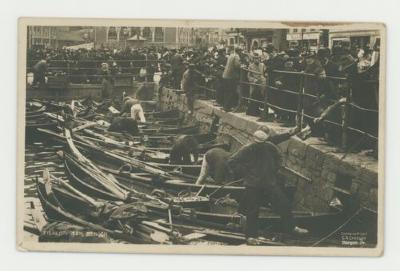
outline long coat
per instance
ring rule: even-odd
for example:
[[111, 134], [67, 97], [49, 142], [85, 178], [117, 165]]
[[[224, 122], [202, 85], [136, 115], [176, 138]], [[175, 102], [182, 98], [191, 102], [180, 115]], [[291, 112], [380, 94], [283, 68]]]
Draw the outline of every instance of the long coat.
[[251, 143], [240, 148], [237, 152], [232, 155], [228, 161], [228, 165], [232, 170], [236, 177], [240, 177], [244, 179], [244, 184], [246, 187], [265, 188], [271, 187], [277, 185], [277, 173], [282, 164], [282, 156], [278, 147], [274, 144], [270, 142], [256, 143]]

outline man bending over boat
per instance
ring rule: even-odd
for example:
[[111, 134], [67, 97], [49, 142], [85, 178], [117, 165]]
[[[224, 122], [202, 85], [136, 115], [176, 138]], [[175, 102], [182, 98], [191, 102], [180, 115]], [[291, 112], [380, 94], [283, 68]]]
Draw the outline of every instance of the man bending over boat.
[[[204, 156], [201, 169], [200, 174], [195, 184], [201, 185], [207, 182], [210, 177], [212, 183], [223, 184], [228, 182], [233, 181], [234, 178], [228, 169], [229, 169], [227, 163], [231, 153], [221, 148], [214, 148], [207, 151]], [[287, 140], [292, 136], [298, 132], [298, 128], [293, 128], [287, 132], [271, 136], [268, 137], [268, 141], [275, 144], [279, 144]], [[263, 126], [258, 128], [267, 134], [270, 134], [270, 130], [267, 126]]]
[[221, 148], [217, 147], [218, 148], [213, 148], [207, 151], [204, 156], [201, 169], [200, 174], [196, 182], [197, 185], [201, 185], [208, 181], [207, 179], [211, 178], [213, 184], [223, 184], [233, 180], [233, 176], [231, 176], [228, 166], [227, 162], [231, 154], [231, 153]]
[[259, 209], [263, 202], [268, 198], [274, 211], [280, 215], [282, 224], [283, 231], [287, 233], [292, 233], [305, 234], [309, 232], [294, 225], [290, 203], [282, 188], [278, 183], [277, 176], [278, 171], [282, 165], [282, 156], [279, 148], [273, 143], [268, 141], [269, 135], [261, 130], [257, 130], [254, 134], [254, 142], [242, 147], [228, 159], [228, 165], [236, 177], [243, 178], [245, 189], [244, 195], [241, 204], [246, 216], [246, 225], [245, 232], [248, 244], [252, 245], [257, 244], [256, 239], [258, 236], [258, 219]]
[[114, 132], [126, 132], [134, 136], [139, 134], [139, 130], [137, 121], [131, 118], [127, 117], [114, 117], [112, 120], [108, 130]]
[[185, 165], [192, 164], [192, 160], [191, 157], [192, 155], [194, 159], [193, 163], [196, 163], [198, 159], [198, 145], [199, 145], [195, 137], [191, 135], [182, 135], [178, 137], [177, 138], [170, 152], [170, 158], [169, 156], [170, 164]]
[[128, 96], [123, 99], [123, 103], [120, 114], [121, 116], [126, 115], [128, 115], [135, 120], [139, 121], [143, 123], [146, 122], [145, 116], [144, 115], [144, 111], [138, 99], [136, 99]]

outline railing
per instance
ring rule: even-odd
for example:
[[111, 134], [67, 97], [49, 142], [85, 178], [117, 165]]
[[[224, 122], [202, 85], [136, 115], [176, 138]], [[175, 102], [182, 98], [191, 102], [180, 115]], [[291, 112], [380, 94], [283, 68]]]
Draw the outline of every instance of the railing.
[[[321, 125], [325, 127], [312, 130], [314, 136], [329, 136], [331, 143], [340, 147], [344, 150], [350, 150], [364, 146], [376, 149], [378, 137], [378, 120], [379, 116], [378, 103], [370, 102], [378, 99], [379, 81], [362, 78], [352, 78], [328, 76], [321, 78], [316, 75], [302, 72], [275, 70], [268, 72], [267, 83], [252, 82], [248, 81], [247, 73], [262, 74], [242, 67], [238, 84], [240, 88], [239, 103], [239, 109], [244, 110], [249, 115], [257, 116], [266, 121], [278, 121], [294, 125], [301, 128], [308, 124], [314, 128]], [[101, 63], [111, 61], [90, 59], [92, 60], [53, 60], [49, 62], [49, 71], [65, 73], [69, 82], [86, 83], [101, 83], [105, 75], [97, 74], [100, 70]], [[137, 60], [115, 60], [119, 68], [118, 73], [111, 75], [111, 81], [116, 82], [114, 78], [125, 77], [134, 79], [144, 78], [139, 76], [141, 68], [155, 68], [158, 64], [158, 60], [149, 59]], [[195, 69], [200, 78], [208, 77], [208, 81], [200, 80], [196, 84], [197, 92], [202, 94], [203, 98], [216, 100], [221, 103], [222, 78], [212, 75], [206, 75]], [[328, 107], [332, 107], [330, 113], [325, 116], [317, 126], [314, 122]], [[346, 98], [339, 104], [339, 98]]]
[[[260, 117], [263, 121], [278, 121], [295, 125], [301, 129], [308, 124], [312, 127], [312, 135], [328, 138], [329, 142], [347, 151], [358, 149], [376, 149], [378, 138], [378, 122], [379, 114], [377, 97], [378, 97], [378, 80], [359, 80], [355, 78], [351, 79], [344, 77], [325, 76], [321, 78], [316, 75], [302, 72], [275, 70], [268, 73], [267, 84], [248, 82], [244, 73], [255, 72], [242, 67], [239, 83], [240, 91], [238, 110], [247, 112], [246, 114]], [[205, 97], [215, 99], [217, 90], [210, 87], [197, 85], [198, 90], [202, 92]], [[354, 96], [355, 88], [355, 81], [359, 85], [357, 91], [364, 91], [364, 100]], [[322, 113], [324, 116], [317, 125], [314, 120], [320, 118]], [[362, 106], [366, 99], [370, 106]], [[336, 94], [335, 97], [330, 97], [329, 94]], [[328, 109], [328, 114], [324, 115]], [[281, 84], [277, 85], [278, 80]]]
[[[48, 61], [48, 67], [47, 71], [50, 76], [64, 77], [69, 83], [85, 83], [100, 84], [105, 76], [106, 75], [101, 74], [101, 63], [108, 63], [112, 72], [111, 76], [114, 78], [123, 77], [130, 77], [134, 79], [140, 79], [140, 69], [145, 68], [149, 73], [151, 69], [155, 69], [158, 64], [158, 60], [149, 59], [137, 60], [139, 59], [126, 60], [128, 59], [121, 60], [117, 59], [113, 60], [90, 59], [84, 60], [52, 60]], [[40, 60], [28, 60], [27, 72], [33, 71], [33, 66]], [[112, 63], [117, 63], [117, 69], [113, 71]]]

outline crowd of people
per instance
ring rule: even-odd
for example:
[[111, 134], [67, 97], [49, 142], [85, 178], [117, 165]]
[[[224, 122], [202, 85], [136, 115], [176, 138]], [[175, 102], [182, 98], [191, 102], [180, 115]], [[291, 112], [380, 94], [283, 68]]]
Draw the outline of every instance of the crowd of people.
[[136, 79], [140, 81], [148, 80], [152, 82], [154, 74], [158, 69], [158, 61], [160, 52], [154, 48], [149, 48], [114, 50], [106, 48], [100, 49], [80, 49], [74, 50], [63, 48], [65, 49], [34, 49], [28, 50], [27, 57], [27, 61], [28, 67], [32, 67], [33, 72], [36, 74], [35, 64], [39, 61], [47, 64], [46, 74], [57, 75], [68, 75], [70, 81], [74, 83], [97, 83], [101, 82], [104, 75], [113, 76], [117, 74], [131, 74], [136, 75]]
[[[193, 110], [194, 99], [205, 93], [210, 97], [215, 98], [225, 111], [238, 111], [247, 110], [248, 114], [259, 115], [261, 106], [268, 102], [273, 109], [275, 116], [289, 123], [295, 121], [298, 96], [294, 94], [302, 87], [306, 95], [303, 102], [305, 119], [314, 134], [327, 132], [326, 127], [321, 127], [322, 120], [335, 117], [335, 110], [347, 102], [351, 79], [352, 101], [362, 108], [377, 108], [377, 95], [371, 95], [365, 84], [359, 83], [366, 79], [377, 79], [379, 70], [379, 43], [372, 48], [351, 48], [341, 45], [334, 46], [331, 50], [326, 48], [314, 52], [293, 48], [279, 52], [271, 45], [249, 51], [245, 51], [239, 48], [184, 48], [180, 49], [152, 48], [121, 50], [45, 50], [33, 51], [28, 54], [28, 63], [32, 63], [34, 75], [34, 84], [44, 84], [44, 78], [50, 70], [48, 65], [55, 67], [66, 67], [70, 72], [79, 71], [79, 75], [84, 75], [85, 80], [99, 80], [94, 75], [98, 75], [103, 84], [111, 84], [115, 74], [129, 73], [144, 81], [152, 81], [158, 72], [160, 89], [165, 87], [179, 89], [185, 93], [188, 101], [190, 114]], [[256, 244], [259, 233], [258, 218], [259, 210], [267, 197], [272, 209], [281, 216], [282, 231], [292, 234], [308, 234], [307, 229], [298, 227], [294, 222], [289, 198], [279, 179], [279, 172], [282, 168], [282, 157], [277, 144], [287, 140], [292, 136], [305, 132], [298, 126], [283, 134], [274, 135], [265, 127], [260, 127], [253, 135], [254, 141], [233, 152], [220, 148], [214, 148], [205, 153], [200, 174], [195, 184], [203, 185], [209, 182], [226, 185], [240, 180], [245, 188], [244, 196], [240, 203], [239, 212], [244, 215], [246, 237], [249, 244]], [[137, 124], [146, 120], [139, 100], [131, 97], [123, 97], [121, 109], [111, 122], [110, 131], [126, 131], [134, 134], [139, 132]], [[170, 163], [179, 165], [196, 163], [199, 157], [198, 152], [199, 145], [192, 135], [182, 135], [176, 139], [170, 153]], [[110, 93], [103, 93], [103, 98], [108, 98]]]
[[315, 52], [293, 48], [279, 52], [271, 45], [248, 52], [237, 48], [198, 50], [187, 48], [179, 50], [172, 50], [162, 59], [160, 88], [166, 87], [183, 90], [187, 95], [189, 111], [193, 111], [193, 103], [197, 96], [205, 95], [214, 98], [225, 111], [245, 112], [250, 115], [259, 116], [261, 112], [270, 113], [265, 104], [273, 108], [273, 118], [286, 123], [293, 124], [298, 121], [299, 95], [301, 88], [304, 93], [301, 99], [304, 124], [309, 126], [309, 135], [324, 137], [328, 142], [339, 146], [344, 145], [341, 132], [343, 114], [341, 108], [346, 104], [351, 105], [348, 116], [348, 125], [372, 136], [363, 138], [364, 142], [359, 143], [360, 132], [350, 133], [347, 139], [349, 145], [358, 145], [358, 148], [376, 150], [376, 140], [378, 129], [379, 43], [371, 47], [349, 47], [345, 44], [337, 44], [332, 49], [322, 48]]
[[[194, 100], [199, 96], [206, 96], [213, 99], [227, 111], [245, 112], [250, 115], [259, 116], [262, 112], [269, 113], [265, 106], [266, 102], [273, 110], [274, 118], [287, 123], [295, 123], [297, 115], [299, 88], [303, 87], [305, 95], [303, 97], [304, 120], [310, 127], [315, 136], [325, 136], [329, 134], [333, 141], [340, 137], [334, 127], [323, 127], [322, 120], [327, 119], [333, 122], [341, 123], [340, 107], [348, 97], [350, 85], [352, 94], [351, 102], [360, 108], [378, 110], [377, 84], [369, 82], [378, 79], [379, 69], [379, 43], [371, 47], [367, 46], [363, 47], [356, 46], [350, 47], [346, 44], [336, 44], [332, 49], [322, 48], [315, 52], [300, 48], [290, 48], [284, 51], [279, 51], [270, 44], [264, 47], [247, 51], [240, 48], [187, 48], [174, 49], [151, 47], [129, 49], [86, 49], [70, 50], [66, 49], [50, 50], [28, 50], [28, 66], [31, 65], [34, 75], [33, 84], [44, 84], [46, 74], [69, 73], [72, 82], [100, 83], [104, 85], [103, 97], [107, 99], [111, 94], [116, 74], [131, 74], [139, 81], [152, 81], [158, 77], [159, 89], [166, 87], [181, 90], [186, 93], [190, 112], [193, 111]], [[359, 129], [377, 136], [377, 123], [366, 122], [362, 114], [356, 111], [352, 115], [350, 122]], [[302, 72], [308, 76], [300, 76], [295, 72]], [[344, 77], [348, 80], [339, 80]]]
[[[287, 234], [303, 235], [308, 233], [307, 229], [296, 226], [293, 216], [290, 198], [280, 179], [280, 171], [283, 165], [282, 153], [277, 145], [289, 139], [294, 135], [300, 132], [299, 128], [294, 128], [287, 132], [280, 134], [272, 135], [270, 130], [265, 125], [256, 130], [253, 135], [253, 141], [233, 152], [218, 147], [208, 150], [203, 157], [201, 170], [196, 182], [197, 185], [215, 184], [222, 185], [231, 185], [235, 183], [241, 183], [245, 188], [244, 193], [239, 205], [238, 214], [242, 216], [245, 226], [245, 234], [248, 244], [257, 244], [259, 235], [259, 223], [258, 218], [260, 206], [265, 205], [267, 198], [273, 210], [281, 216], [281, 231]], [[179, 165], [196, 163], [198, 160], [198, 144], [194, 136], [190, 135], [183, 135], [178, 137], [170, 152], [170, 163]]]

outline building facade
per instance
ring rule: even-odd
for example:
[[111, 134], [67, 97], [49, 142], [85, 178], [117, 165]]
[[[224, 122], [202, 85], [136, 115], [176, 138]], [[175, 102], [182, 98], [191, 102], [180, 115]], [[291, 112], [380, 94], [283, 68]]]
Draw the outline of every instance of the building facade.
[[84, 28], [52, 26], [28, 26], [28, 32], [27, 30], [28, 38], [28, 48], [51, 48], [53, 49], [60, 48], [82, 44], [91, 40], [91, 29]]
[[337, 29], [335, 30], [330, 30], [329, 35], [329, 46], [330, 48], [334, 46], [339, 43], [344, 43], [349, 45], [349, 47], [358, 46], [363, 47], [368, 46], [372, 48], [375, 44], [380, 44], [380, 34], [379, 30], [351, 30]]
[[217, 28], [197, 28], [199, 29], [195, 29], [195, 41], [194, 45], [198, 47], [212, 47], [214, 46], [221, 47], [228, 43], [228, 34], [225, 29]]
[[243, 49], [247, 48], [246, 47], [246, 43], [245, 38], [243, 34], [240, 29], [235, 29], [233, 28], [227, 31], [226, 32], [226, 45], [229, 47], [239, 47]]
[[36, 48], [54, 48], [56, 44], [57, 33], [57, 29], [56, 27], [46, 26], [28, 26], [27, 33], [27, 42], [28, 42], [27, 46], [29, 49]]
[[286, 29], [278, 29], [256, 28], [251, 28], [247, 29], [241, 29], [239, 30], [242, 34], [244, 38], [247, 50], [254, 50], [263, 47], [267, 46], [268, 44], [272, 44], [277, 50], [281, 51], [287, 49], [286, 34]]
[[304, 48], [311, 51], [316, 51], [320, 48], [324, 47], [328, 47], [328, 30], [320, 29], [314, 29], [294, 28], [289, 29], [286, 35], [286, 39], [288, 43], [289, 48], [297, 47]]
[[224, 31], [219, 29], [203, 28], [192, 28], [170, 27], [96, 27], [95, 30], [94, 40], [96, 48], [103, 46], [113, 48], [139, 47], [146, 46], [150, 46], [174, 48], [204, 46], [212, 46], [217, 44], [224, 39]]

